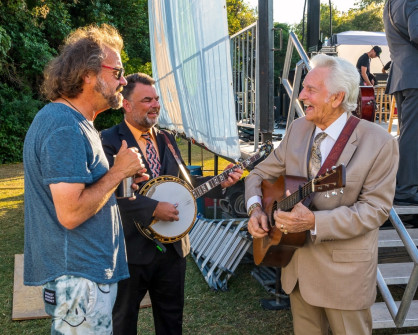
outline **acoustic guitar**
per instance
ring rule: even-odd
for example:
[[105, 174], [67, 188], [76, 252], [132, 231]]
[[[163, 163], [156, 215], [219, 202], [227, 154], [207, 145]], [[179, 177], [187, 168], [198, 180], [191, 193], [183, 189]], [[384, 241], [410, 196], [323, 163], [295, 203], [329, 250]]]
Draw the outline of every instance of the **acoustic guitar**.
[[[329, 197], [329, 191], [334, 190], [331, 194], [336, 195], [336, 189], [341, 188], [340, 192], [342, 193], [345, 186], [345, 166], [342, 164], [337, 167], [334, 167], [323, 174], [307, 182], [305, 178], [293, 176], [280, 176], [274, 183], [264, 180], [261, 185], [263, 196], [263, 206], [264, 210], [267, 215], [270, 228], [268, 235], [262, 238], [253, 238], [253, 255], [255, 264], [260, 265], [278, 267], [284, 267], [289, 263], [296, 249], [304, 245], [306, 238], [306, 232], [284, 234], [282, 231], [275, 226], [274, 211], [278, 209], [285, 211], [290, 211], [297, 203], [306, 199], [310, 199], [314, 192], [327, 192], [324, 196]], [[290, 196], [285, 197], [286, 190], [293, 192]]]

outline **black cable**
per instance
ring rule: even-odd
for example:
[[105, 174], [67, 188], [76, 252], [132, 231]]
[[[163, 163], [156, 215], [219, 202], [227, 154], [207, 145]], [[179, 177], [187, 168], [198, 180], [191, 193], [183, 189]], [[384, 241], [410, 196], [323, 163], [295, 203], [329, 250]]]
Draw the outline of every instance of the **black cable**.
[[330, 20], [329, 18], [330, 22], [329, 21], [330, 25], [330, 32], [329, 32], [330, 34], [329, 39], [333, 40], [332, 39], [332, 5], [331, 0], [329, 0], [329, 4]]
[[304, 5], [303, 13], [302, 30], [302, 39], [301, 44], [304, 45], [305, 31], [305, 16], [307, 0], [305, 0]]

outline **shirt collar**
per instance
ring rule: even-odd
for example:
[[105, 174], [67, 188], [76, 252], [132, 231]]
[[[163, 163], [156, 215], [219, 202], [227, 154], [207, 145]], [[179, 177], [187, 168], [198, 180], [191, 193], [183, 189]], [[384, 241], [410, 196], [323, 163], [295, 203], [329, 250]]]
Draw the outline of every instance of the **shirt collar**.
[[314, 138], [318, 133], [323, 132], [324, 132], [331, 138], [335, 141], [337, 140], [345, 125], [348, 119], [348, 115], [345, 111], [342, 115], [323, 131], [318, 127], [315, 128]]
[[125, 119], [126, 120], [124, 120], [126, 124], [132, 133], [135, 139], [141, 139], [142, 134], [149, 133], [151, 138], [155, 138], [155, 137], [152, 130], [153, 128], [145, 132], [143, 132], [140, 130], [136, 128], [132, 125]]

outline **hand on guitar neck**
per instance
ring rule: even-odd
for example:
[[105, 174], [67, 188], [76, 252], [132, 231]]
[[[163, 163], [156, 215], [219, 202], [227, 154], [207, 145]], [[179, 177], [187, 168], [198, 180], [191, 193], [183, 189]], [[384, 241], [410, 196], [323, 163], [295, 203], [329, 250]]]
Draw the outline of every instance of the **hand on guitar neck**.
[[[312, 211], [307, 208], [302, 202], [298, 202], [293, 208], [290, 212], [283, 211], [279, 209], [275, 210], [273, 215], [275, 222], [275, 226], [283, 232], [286, 233], [296, 233], [303, 232], [309, 230], [313, 230], [315, 227], [315, 217]], [[286, 196], [290, 196], [290, 191], [286, 191]]]
[[[222, 188], [226, 188], [231, 186], [235, 184], [241, 177], [243, 173], [243, 170], [238, 166], [236, 166], [232, 163], [229, 164], [229, 165], [225, 167], [224, 172], [228, 172], [227, 179], [220, 184]], [[231, 171], [228, 171], [228, 169], [231, 169]]]
[[[275, 210], [273, 214], [274, 222], [275, 227], [285, 233], [296, 233], [314, 229], [315, 225], [315, 218], [313, 212], [310, 210], [299, 201], [290, 212], [283, 211], [279, 209]], [[270, 227], [266, 213], [259, 206], [252, 211], [248, 224], [248, 230], [254, 238], [261, 238], [267, 235], [271, 227]], [[286, 190], [286, 196], [290, 196], [290, 191]]]
[[306, 238], [306, 231], [315, 229], [315, 218], [314, 213], [303, 204], [304, 198], [308, 201], [313, 192], [326, 192], [324, 197], [329, 197], [328, 191], [333, 189], [332, 195], [338, 195], [335, 189], [345, 187], [345, 167], [341, 165], [303, 184], [304, 178], [292, 176], [280, 176], [274, 183], [264, 180], [261, 184], [263, 207], [257, 207], [251, 211], [251, 215], [248, 224], [248, 230], [254, 238], [253, 243], [253, 252], [254, 260], [256, 265], [262, 264], [268, 266], [282, 267], [287, 265], [291, 258], [296, 248], [303, 246]]

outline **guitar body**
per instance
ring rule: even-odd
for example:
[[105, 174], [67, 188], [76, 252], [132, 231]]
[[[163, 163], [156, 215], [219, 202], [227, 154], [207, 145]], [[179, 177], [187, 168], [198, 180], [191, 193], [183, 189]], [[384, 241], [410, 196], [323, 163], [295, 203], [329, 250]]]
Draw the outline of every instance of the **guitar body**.
[[373, 86], [360, 86], [358, 100], [358, 105], [356, 110], [352, 114], [360, 118], [360, 119], [364, 119], [369, 121], [374, 122], [375, 118], [375, 94]]
[[297, 191], [299, 187], [306, 182], [306, 178], [291, 176], [280, 176], [274, 183], [264, 180], [261, 184], [263, 196], [263, 207], [268, 217], [270, 228], [268, 235], [263, 238], [255, 238], [253, 241], [253, 255], [255, 264], [260, 265], [278, 267], [284, 267], [289, 263], [294, 251], [305, 243], [306, 236], [306, 232], [284, 234], [275, 226], [273, 217], [274, 211], [274, 202], [284, 199], [286, 190], [293, 192]]

